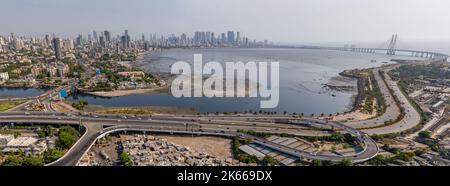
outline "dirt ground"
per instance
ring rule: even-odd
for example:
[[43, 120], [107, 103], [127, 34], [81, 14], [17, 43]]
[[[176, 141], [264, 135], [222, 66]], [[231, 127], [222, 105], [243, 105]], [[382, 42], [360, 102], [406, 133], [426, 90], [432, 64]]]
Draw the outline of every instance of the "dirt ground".
[[163, 135], [156, 135], [158, 138], [167, 139], [168, 141], [179, 145], [186, 146], [197, 152], [205, 152], [209, 154], [218, 158], [232, 158], [231, 145], [231, 140], [226, 138], [215, 137], [205, 136], [197, 136], [191, 137], [191, 136]]
[[69, 104], [65, 102], [61, 101], [57, 101], [59, 102], [53, 102], [52, 105], [54, 108], [56, 110], [60, 112], [78, 112], [78, 110], [74, 108]]

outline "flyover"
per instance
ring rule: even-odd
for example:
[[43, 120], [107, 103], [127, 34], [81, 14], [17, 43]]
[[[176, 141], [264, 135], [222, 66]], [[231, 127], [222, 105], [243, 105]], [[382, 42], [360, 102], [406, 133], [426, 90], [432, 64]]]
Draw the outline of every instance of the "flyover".
[[377, 144], [366, 134], [350, 127], [338, 123], [309, 118], [296, 118], [306, 123], [313, 123], [332, 126], [354, 135], [363, 147], [363, 151], [354, 156], [341, 156], [313, 154], [273, 143], [262, 138], [257, 137], [237, 132], [237, 129], [246, 129], [250, 130], [254, 127], [258, 127], [259, 131], [267, 131], [266, 129], [276, 130], [276, 127], [284, 129], [278, 131], [294, 135], [303, 135], [297, 126], [288, 124], [272, 123], [268, 123], [254, 122], [254, 125], [249, 125], [244, 121], [235, 121], [234, 128], [228, 127], [222, 127], [223, 123], [192, 121], [192, 117], [175, 117], [173, 121], [163, 115], [164, 119], [160, 119], [154, 118], [150, 120], [110, 118], [103, 116], [85, 116], [77, 117], [69, 114], [40, 112], [24, 113], [15, 112], [11, 113], [0, 113], [0, 121], [3, 123], [23, 123], [46, 124], [55, 124], [80, 125], [80, 118], [83, 120], [82, 124], [86, 129], [85, 133], [63, 157], [50, 165], [75, 165], [96, 141], [98, 138], [115, 131], [141, 131], [160, 132], [199, 135], [234, 136], [244, 139], [250, 139], [256, 143], [302, 159], [314, 159], [335, 161], [350, 160], [356, 163], [365, 161], [377, 155], [378, 151]]

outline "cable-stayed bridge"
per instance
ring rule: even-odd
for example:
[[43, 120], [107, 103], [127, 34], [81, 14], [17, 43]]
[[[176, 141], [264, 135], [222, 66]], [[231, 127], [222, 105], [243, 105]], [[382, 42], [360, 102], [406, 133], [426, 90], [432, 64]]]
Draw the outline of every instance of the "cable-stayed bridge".
[[384, 54], [390, 56], [395, 56], [393, 55], [402, 56], [408, 56], [422, 58], [433, 59], [433, 61], [446, 61], [449, 55], [443, 53], [428, 51], [419, 50], [399, 49], [398, 46], [398, 38], [397, 34], [393, 34], [389, 41], [387, 48], [380, 47], [376, 48], [366, 47], [358, 47], [345, 45], [344, 47], [338, 47], [316, 46], [295, 46], [281, 45], [275, 46], [281, 48], [290, 48], [311, 49], [334, 50], [343, 51], [347, 51], [365, 53]]

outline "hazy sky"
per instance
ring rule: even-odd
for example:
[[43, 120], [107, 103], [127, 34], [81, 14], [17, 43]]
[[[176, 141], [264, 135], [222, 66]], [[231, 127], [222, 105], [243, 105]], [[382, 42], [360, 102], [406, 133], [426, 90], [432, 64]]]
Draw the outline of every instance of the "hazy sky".
[[387, 41], [391, 34], [397, 33], [403, 41], [422, 40], [450, 40], [450, 1], [446, 0], [125, 0], [1, 0], [0, 23], [0, 34], [5, 35], [11, 32], [21, 35], [32, 35], [50, 33], [56, 33], [57, 35], [75, 37], [79, 32], [85, 35], [95, 30], [111, 30], [114, 36], [122, 34], [124, 29], [128, 29], [131, 35], [138, 38], [142, 33], [175, 34], [186, 33], [190, 36], [195, 30], [221, 32], [229, 30], [241, 31], [244, 35], [260, 40], [264, 39], [281, 42], [338, 42]]

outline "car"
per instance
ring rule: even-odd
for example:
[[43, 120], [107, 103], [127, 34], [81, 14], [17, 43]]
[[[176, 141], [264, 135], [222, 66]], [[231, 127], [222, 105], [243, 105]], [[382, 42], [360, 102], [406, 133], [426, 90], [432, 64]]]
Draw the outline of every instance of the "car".
[[139, 117], [139, 118], [136, 119], [141, 120], [143, 119]]
[[121, 116], [122, 119], [127, 119], [127, 117], [125, 116]]

